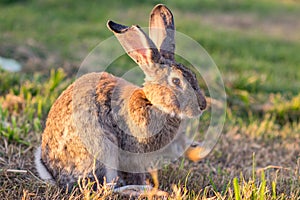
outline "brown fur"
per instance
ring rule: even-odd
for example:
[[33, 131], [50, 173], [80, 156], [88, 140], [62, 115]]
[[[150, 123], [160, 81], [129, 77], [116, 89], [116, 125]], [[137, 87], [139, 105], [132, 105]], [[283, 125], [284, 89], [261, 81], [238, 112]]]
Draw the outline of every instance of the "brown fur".
[[138, 124], [141, 126], [147, 126], [149, 123], [148, 118], [149, 120], [149, 107], [152, 106], [151, 102], [147, 99], [143, 90], [141, 89], [137, 89], [139, 90], [134, 91], [129, 100], [128, 110], [130, 118], [137, 124]]
[[150, 101], [154, 104], [163, 106], [160, 108], [162, 109], [170, 114], [176, 115], [174, 114], [180, 112], [179, 106], [180, 107], [177, 97], [175, 95], [174, 91], [167, 87], [159, 84], [145, 84], [144, 87], [144, 91], [147, 97], [148, 98], [152, 100]]
[[[146, 76], [144, 86], [141, 88], [105, 72], [99, 73], [90, 73], [79, 78], [63, 92], [53, 105], [49, 113], [42, 139], [41, 149], [42, 153], [41, 160], [47, 170], [60, 185], [66, 188], [71, 188], [79, 177], [92, 177], [94, 168], [97, 178], [101, 181], [105, 175], [109, 183], [115, 178], [119, 177], [118, 185], [135, 184], [145, 184], [145, 174], [141, 173], [137, 174], [117, 171], [119, 169], [126, 171], [127, 166], [139, 166], [146, 160], [127, 158], [124, 152], [137, 153], [149, 153], [162, 149], [171, 155], [179, 156], [191, 141], [184, 135], [186, 118], [198, 117], [207, 104], [201, 92], [195, 76], [191, 71], [173, 60], [172, 52], [159, 51], [155, 46], [164, 46], [158, 42], [164, 42], [169, 41], [172, 46], [174, 43], [174, 35], [163, 33], [157, 35], [163, 38], [155, 39], [156, 45], [138, 26], [128, 27], [108, 21], [109, 28], [113, 31], [128, 54], [140, 65]], [[164, 32], [168, 28], [174, 29], [172, 14], [165, 6], [160, 5], [153, 9], [152, 19]], [[175, 78], [179, 79], [181, 84], [176, 85], [171, 81]], [[197, 155], [193, 155], [193, 159], [197, 160]]]
[[[42, 159], [44, 163], [54, 178], [58, 180], [63, 179], [64, 175], [78, 174], [83, 176], [85, 174], [92, 168], [93, 158], [86, 149], [79, 137], [74, 130], [75, 128], [71, 120], [72, 110], [72, 101], [73, 91], [74, 85], [71, 85], [64, 91], [51, 108], [43, 135], [42, 142]], [[76, 182], [76, 178], [74, 178], [73, 182]], [[60, 180], [63, 182], [65, 180]], [[80, 176], [76, 176], [77, 178]]]

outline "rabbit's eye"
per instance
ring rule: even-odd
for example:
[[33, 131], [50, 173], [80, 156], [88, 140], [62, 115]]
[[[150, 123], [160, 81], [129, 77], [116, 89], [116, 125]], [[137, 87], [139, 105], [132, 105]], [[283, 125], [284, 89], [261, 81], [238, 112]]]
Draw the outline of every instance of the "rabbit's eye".
[[176, 85], [176, 86], [180, 86], [181, 82], [179, 78], [172, 78], [172, 83]]

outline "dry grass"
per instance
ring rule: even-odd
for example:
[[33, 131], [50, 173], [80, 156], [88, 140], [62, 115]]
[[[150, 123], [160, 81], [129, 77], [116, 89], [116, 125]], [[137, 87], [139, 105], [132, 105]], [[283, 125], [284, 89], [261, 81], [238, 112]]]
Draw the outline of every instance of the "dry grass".
[[[299, 136], [294, 138], [290, 137], [282, 142], [279, 137], [273, 142], [249, 137], [244, 135], [243, 138], [236, 130], [225, 133], [216, 148], [209, 157], [199, 163], [191, 163], [187, 161], [179, 161], [167, 167], [159, 172], [158, 178], [160, 181], [159, 189], [169, 192], [169, 198], [175, 199], [179, 198], [196, 198], [203, 199], [215, 197], [216, 198], [234, 198], [234, 191], [232, 182], [234, 177], [239, 177], [239, 184], [242, 189], [243, 199], [250, 199], [250, 196], [260, 187], [261, 181], [260, 176], [263, 171], [266, 175], [266, 199], [271, 199], [272, 196], [285, 198], [297, 199], [300, 194], [300, 179]], [[36, 176], [36, 172], [33, 166], [33, 147], [27, 147], [21, 144], [8, 144], [2, 137], [1, 146], [1, 154], [5, 152], [6, 156], [1, 156], [1, 164], [0, 181], [1, 185], [0, 194], [1, 199], [36, 199], [99, 199], [110, 198], [117, 199], [121, 196], [113, 195], [110, 189], [101, 187], [95, 192], [91, 192], [91, 186], [89, 183], [77, 189], [70, 194], [66, 194], [58, 188], [44, 183]], [[276, 187], [275, 192], [271, 190], [274, 183]], [[253, 153], [255, 156], [253, 160]]]
[[[237, 118], [232, 116], [234, 109], [228, 108], [228, 116], [223, 133], [218, 144], [212, 153], [206, 158], [198, 163], [194, 163], [181, 159], [158, 172], [159, 189], [169, 192], [169, 199], [237, 199], [237, 191], [243, 199], [254, 199], [262, 197], [266, 199], [297, 199], [300, 195], [300, 124], [295, 122], [288, 122], [281, 126], [274, 115], [268, 113], [254, 120], [240, 122]], [[68, 195], [57, 187], [43, 182], [37, 177], [33, 162], [33, 153], [40, 140], [41, 128], [36, 132], [29, 130], [25, 138], [26, 143], [1, 135], [0, 139], [0, 199], [114, 199], [118, 199], [122, 196], [113, 193], [108, 187], [99, 186], [97, 191], [92, 191], [91, 183], [85, 183]], [[15, 111], [7, 113], [7, 123], [11, 124], [10, 120], [13, 116], [18, 119], [25, 115], [27, 111]], [[262, 195], [260, 191], [265, 187]], [[0, 102], [5, 103], [5, 98]], [[58, 76], [52, 74], [52, 78]], [[19, 123], [22, 121], [15, 120]]]

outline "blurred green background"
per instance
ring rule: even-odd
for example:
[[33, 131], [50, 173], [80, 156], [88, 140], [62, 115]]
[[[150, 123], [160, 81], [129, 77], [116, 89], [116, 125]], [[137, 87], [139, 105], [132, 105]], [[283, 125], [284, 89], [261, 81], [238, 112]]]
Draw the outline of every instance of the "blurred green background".
[[62, 1], [54, 0], [2, 0], [0, 4], [0, 56], [11, 57], [24, 61], [28, 61], [31, 54], [36, 57], [36, 62], [32, 61], [31, 66], [24, 67], [26, 71], [44, 71], [54, 67], [64, 67], [72, 73], [87, 54], [100, 42], [113, 35], [106, 27], [106, 20], [111, 19], [124, 24], [138, 24], [142, 26], [148, 26], [148, 14], [156, 3], [165, 3], [174, 13], [177, 30], [191, 37], [200, 43], [212, 57], [220, 69], [224, 79], [230, 84], [235, 84], [241, 89], [256, 91], [261, 90], [268, 92], [288, 92], [296, 95], [300, 89], [300, 29], [299, 25], [300, 13], [300, 2], [284, 0], [254, 0], [250, 1], [234, 0], [194, 0], [186, 1], [182, 0], [162, 1], [129, 0], [125, 1], [89, 1], [67, 0]]

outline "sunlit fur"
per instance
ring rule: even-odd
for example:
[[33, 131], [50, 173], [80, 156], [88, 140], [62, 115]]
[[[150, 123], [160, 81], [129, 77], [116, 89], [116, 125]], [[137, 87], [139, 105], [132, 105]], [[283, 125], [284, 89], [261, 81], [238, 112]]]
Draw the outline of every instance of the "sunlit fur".
[[[166, 28], [174, 28], [172, 14], [164, 5], [158, 5], [153, 10], [150, 16], [150, 23], [164, 31], [160, 33], [152, 31], [151, 39], [137, 26], [128, 27], [108, 21], [108, 26], [114, 33], [130, 57], [137, 62], [145, 74], [145, 82], [142, 88], [105, 72], [99, 73], [90, 73], [79, 78], [63, 92], [53, 105], [49, 113], [42, 139], [41, 149], [36, 150], [36, 165], [41, 178], [48, 180], [54, 180], [62, 187], [70, 190], [80, 177], [96, 178], [101, 182], [106, 177], [107, 182], [113, 182], [118, 176], [117, 187], [132, 184], [145, 184], [145, 173], [128, 173], [116, 171], [120, 167], [125, 167], [130, 164], [139, 166], [142, 161], [138, 160], [130, 161], [119, 155], [118, 149], [134, 153], [143, 153], [156, 151], [164, 147], [172, 141], [175, 141], [169, 152], [179, 157], [184, 151], [184, 147], [192, 142], [183, 133], [182, 123], [188, 118], [198, 117], [206, 107], [206, 101], [200, 90], [195, 74], [184, 66], [175, 62], [174, 57], [175, 42], [174, 35], [166, 32]], [[182, 85], [176, 86], [171, 82], [173, 76], [179, 78]], [[172, 46], [171, 51], [165, 51], [164, 46]], [[142, 45], [143, 49], [134, 49]], [[193, 154], [193, 159], [197, 160], [197, 156]], [[109, 166], [105, 165], [100, 161], [105, 161]], [[164, 43], [169, 40], [170, 45]]]

